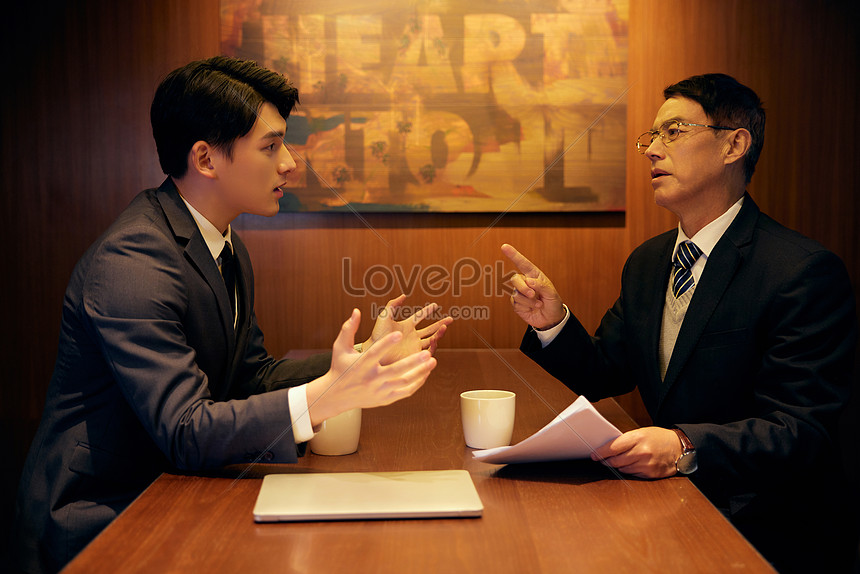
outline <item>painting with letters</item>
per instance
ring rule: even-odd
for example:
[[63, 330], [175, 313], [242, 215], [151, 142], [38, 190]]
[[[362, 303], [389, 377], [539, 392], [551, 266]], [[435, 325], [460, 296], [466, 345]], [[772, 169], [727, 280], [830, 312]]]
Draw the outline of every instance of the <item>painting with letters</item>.
[[300, 103], [289, 119], [286, 141], [298, 164], [281, 205], [281, 211], [450, 212], [623, 211], [625, 190], [628, 0], [473, 0], [434, 0], [394, 2], [390, 0], [221, 0], [221, 45], [223, 54], [254, 60], [287, 76], [299, 90]]

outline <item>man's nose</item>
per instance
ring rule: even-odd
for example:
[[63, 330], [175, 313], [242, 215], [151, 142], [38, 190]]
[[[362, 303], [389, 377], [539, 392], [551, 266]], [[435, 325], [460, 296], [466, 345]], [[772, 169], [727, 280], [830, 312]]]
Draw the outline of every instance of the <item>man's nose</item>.
[[656, 137], [650, 144], [645, 151], [644, 155], [650, 159], [658, 159], [664, 157], [665, 153], [665, 145], [661, 137]]
[[296, 163], [291, 153], [285, 142], [281, 149], [281, 160], [279, 164], [279, 173], [288, 173], [293, 171], [296, 167]]

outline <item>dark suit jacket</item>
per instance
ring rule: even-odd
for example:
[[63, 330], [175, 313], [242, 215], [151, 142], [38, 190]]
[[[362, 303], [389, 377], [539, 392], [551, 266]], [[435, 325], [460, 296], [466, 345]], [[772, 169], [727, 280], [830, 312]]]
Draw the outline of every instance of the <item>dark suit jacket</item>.
[[296, 462], [297, 450], [290, 423], [287, 387], [304, 383], [326, 372], [331, 356], [323, 355], [304, 361], [276, 361], [266, 352], [254, 312], [254, 280], [248, 252], [237, 234], [232, 239], [240, 271], [237, 281], [241, 301], [238, 328], [234, 331], [227, 291], [218, 269], [193, 219], [169, 177], [160, 188], [143, 191], [84, 255], [75, 268], [65, 295], [58, 354], [41, 422], [24, 467], [17, 502], [16, 546], [24, 569], [49, 572], [63, 566], [164, 470], [195, 471], [261, 459], [267, 462]]
[[658, 344], [676, 229], [646, 241], [631, 254], [623, 270], [620, 297], [604, 317], [593, 338], [574, 317], [544, 350], [531, 328], [525, 335], [521, 350], [569, 387], [592, 401], [638, 389], [655, 425], [681, 428], [696, 446], [699, 469], [691, 478], [716, 505], [741, 522], [745, 513], [773, 516], [771, 506], [794, 508], [796, 500], [815, 493], [793, 490], [811, 476], [826, 476], [838, 457], [834, 451], [833, 436], [836, 419], [849, 394], [856, 330], [855, 302], [848, 275], [840, 259], [815, 242], [784, 227], [759, 211], [751, 197], [746, 196], [742, 209], [713, 250], [694, 293], [663, 381], [659, 373]]

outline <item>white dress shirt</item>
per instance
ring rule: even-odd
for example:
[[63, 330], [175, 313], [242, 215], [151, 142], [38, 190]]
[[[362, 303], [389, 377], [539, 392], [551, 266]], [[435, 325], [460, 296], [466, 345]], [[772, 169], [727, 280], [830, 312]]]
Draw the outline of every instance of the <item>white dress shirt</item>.
[[[313, 430], [308, 412], [306, 385], [289, 388], [288, 400], [294, 439], [297, 444], [310, 440], [315, 434]], [[230, 225], [224, 235], [183, 197], [183, 201], [191, 213], [216, 263], [224, 246], [228, 241], [232, 244], [231, 227]]]
[[[707, 262], [708, 257], [717, 243], [736, 217], [742, 206], [744, 198], [742, 197], [731, 206], [726, 212], [697, 232], [692, 238], [688, 238], [682, 229], [679, 222], [678, 227], [678, 232], [673, 253], [673, 258], [677, 251], [678, 245], [684, 241], [690, 239], [702, 250], [703, 254], [696, 261], [691, 270], [694, 280], [697, 284]], [[558, 325], [543, 331], [535, 330], [536, 334], [541, 342], [543, 349], [552, 342], [567, 322], [571, 313], [565, 304], [565, 317]]]

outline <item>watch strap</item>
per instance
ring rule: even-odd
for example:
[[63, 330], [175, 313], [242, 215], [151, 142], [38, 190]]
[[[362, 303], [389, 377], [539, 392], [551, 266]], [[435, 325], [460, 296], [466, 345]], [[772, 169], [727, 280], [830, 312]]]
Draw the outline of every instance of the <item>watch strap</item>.
[[684, 453], [695, 450], [695, 448], [690, 440], [687, 436], [682, 430], [678, 428], [671, 429], [676, 433], [680, 440], [682, 447]]

